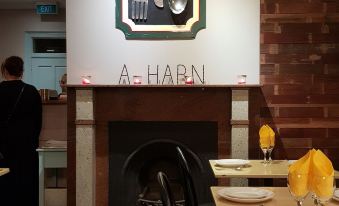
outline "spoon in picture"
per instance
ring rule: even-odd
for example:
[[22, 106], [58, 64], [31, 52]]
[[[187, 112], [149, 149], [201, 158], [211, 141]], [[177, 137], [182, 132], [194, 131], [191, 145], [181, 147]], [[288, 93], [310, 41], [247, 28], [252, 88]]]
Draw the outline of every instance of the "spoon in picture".
[[168, 3], [170, 8], [172, 12], [172, 13], [176, 14], [180, 14], [181, 13], [185, 10], [188, 0], [168, 0]]

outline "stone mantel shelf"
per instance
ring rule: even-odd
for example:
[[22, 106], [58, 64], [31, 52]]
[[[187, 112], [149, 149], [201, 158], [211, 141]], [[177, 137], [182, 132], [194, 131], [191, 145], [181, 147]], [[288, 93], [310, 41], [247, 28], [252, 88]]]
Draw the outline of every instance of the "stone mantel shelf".
[[263, 86], [260, 84], [239, 84], [219, 85], [110, 85], [92, 84], [88, 85], [74, 84], [68, 84], [67, 87], [80, 88], [231, 88], [240, 89], [255, 88], [259, 88]]

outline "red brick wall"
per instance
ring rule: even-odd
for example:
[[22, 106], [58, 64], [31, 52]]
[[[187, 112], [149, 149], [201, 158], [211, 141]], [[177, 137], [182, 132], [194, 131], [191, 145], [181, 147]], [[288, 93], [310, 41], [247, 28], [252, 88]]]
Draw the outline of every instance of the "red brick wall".
[[[256, 121], [258, 126], [267, 123], [274, 127], [277, 132], [278, 142], [278, 147], [275, 151], [275, 158], [297, 159], [312, 147], [322, 149], [330, 158], [334, 164], [336, 169], [339, 169], [339, 0], [261, 0], [261, 80], [263, 97], [260, 106], [260, 114]], [[252, 159], [259, 154], [251, 152]]]

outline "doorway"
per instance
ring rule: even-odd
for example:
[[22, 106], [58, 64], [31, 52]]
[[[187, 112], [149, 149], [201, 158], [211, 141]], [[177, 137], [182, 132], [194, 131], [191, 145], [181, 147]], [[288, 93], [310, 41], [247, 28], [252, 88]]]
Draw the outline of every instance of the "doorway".
[[59, 82], [63, 74], [67, 73], [66, 54], [66, 36], [65, 32], [26, 32], [25, 37], [25, 64], [24, 81], [33, 85], [38, 89], [48, 89], [55, 90], [59, 93], [61, 93]]

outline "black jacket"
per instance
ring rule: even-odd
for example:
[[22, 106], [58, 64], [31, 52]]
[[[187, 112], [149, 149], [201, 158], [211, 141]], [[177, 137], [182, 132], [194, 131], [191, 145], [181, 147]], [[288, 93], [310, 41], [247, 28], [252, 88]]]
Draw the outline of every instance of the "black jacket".
[[25, 88], [13, 114], [6, 127], [0, 127], [0, 151], [3, 155], [5, 159], [0, 162], [0, 167], [10, 167], [10, 173], [0, 177], [0, 199], [2, 206], [20, 206], [18, 205], [34, 206], [38, 206], [38, 154], [36, 150], [39, 144], [39, 139], [42, 123], [42, 105], [40, 95], [34, 86], [25, 83], [20, 80], [4, 81], [0, 83], [0, 122], [6, 122], [8, 116], [12, 111], [18, 96], [24, 84]]

